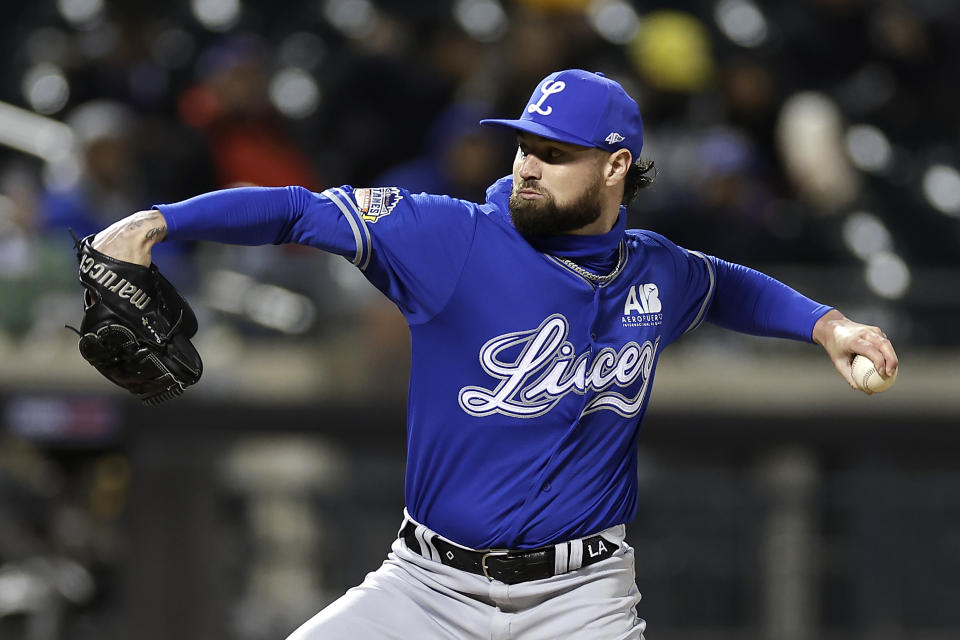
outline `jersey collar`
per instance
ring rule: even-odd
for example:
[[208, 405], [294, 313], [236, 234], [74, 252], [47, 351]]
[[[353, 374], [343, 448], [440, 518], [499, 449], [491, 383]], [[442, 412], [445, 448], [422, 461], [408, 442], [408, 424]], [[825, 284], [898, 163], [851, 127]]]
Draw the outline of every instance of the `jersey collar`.
[[615, 254], [622, 239], [626, 228], [626, 207], [621, 207], [617, 221], [611, 230], [607, 233], [594, 235], [573, 235], [567, 234], [548, 236], [536, 236], [527, 239], [539, 251], [553, 255], [572, 259], [579, 263], [599, 261], [605, 261]]

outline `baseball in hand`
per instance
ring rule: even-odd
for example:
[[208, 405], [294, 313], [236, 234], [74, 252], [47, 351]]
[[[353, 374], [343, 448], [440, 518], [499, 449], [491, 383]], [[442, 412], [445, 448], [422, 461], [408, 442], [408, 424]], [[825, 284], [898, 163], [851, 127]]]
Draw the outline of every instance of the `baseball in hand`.
[[877, 372], [873, 363], [867, 358], [860, 355], [856, 355], [852, 363], [852, 376], [857, 385], [862, 389], [873, 393], [882, 392], [890, 388], [894, 383], [897, 377], [897, 369], [888, 377], [883, 376]]

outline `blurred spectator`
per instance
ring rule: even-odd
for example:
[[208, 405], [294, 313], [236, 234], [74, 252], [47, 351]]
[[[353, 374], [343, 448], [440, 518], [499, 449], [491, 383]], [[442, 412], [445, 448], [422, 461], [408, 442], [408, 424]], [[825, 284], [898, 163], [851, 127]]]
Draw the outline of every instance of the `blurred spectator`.
[[286, 130], [283, 120], [269, 99], [267, 59], [269, 51], [258, 37], [247, 33], [227, 37], [203, 53], [198, 62], [199, 84], [189, 89], [179, 97], [180, 119], [202, 132], [207, 139], [217, 181], [220, 187], [243, 185], [276, 186], [298, 185], [319, 191], [321, 183], [310, 160]]
[[726, 111], [725, 115], [728, 122], [744, 129], [765, 148], [772, 148], [778, 86], [774, 74], [768, 65], [759, 60], [742, 56], [735, 56], [724, 63], [720, 68], [717, 88]]
[[[365, 50], [338, 52], [337, 67], [330, 70], [327, 87], [328, 100], [322, 114], [326, 136], [324, 142], [330, 152], [329, 169], [336, 177], [335, 183], [367, 184], [387, 169], [415, 156], [431, 121], [451, 102], [463, 74], [470, 72], [462, 68], [464, 57], [459, 45], [465, 35], [454, 30], [446, 30], [443, 37], [425, 39], [423, 54], [408, 58], [403, 55], [387, 55], [381, 52], [371, 53]], [[452, 52], [448, 67], [434, 67], [441, 52]]]
[[[79, 238], [98, 232], [118, 219], [149, 207], [152, 202], [138, 154], [140, 127], [137, 115], [127, 105], [107, 100], [94, 100], [82, 104], [71, 111], [66, 121], [74, 133], [78, 157], [48, 168], [46, 179], [47, 187], [43, 191], [34, 231], [49, 239], [61, 248], [69, 245], [68, 229]], [[183, 280], [190, 269], [188, 247], [181, 243], [164, 243], [155, 254], [156, 262], [172, 277]]]
[[482, 202], [486, 188], [508, 170], [510, 160], [506, 153], [513, 145], [505, 147], [504, 140], [489, 129], [478, 126], [479, 119], [491, 116], [487, 106], [475, 103], [456, 103], [446, 110], [431, 127], [427, 135], [421, 156], [391, 169], [374, 181], [378, 185], [397, 185], [415, 192], [446, 194]]
[[[513, 113], [523, 106], [529, 96], [529, 88], [546, 75], [557, 69], [573, 67], [583, 67], [592, 70], [601, 70], [592, 65], [593, 53], [600, 43], [595, 32], [590, 27], [583, 13], [567, 11], [551, 2], [521, 2], [514, 7], [509, 16], [509, 23], [504, 41], [497, 46], [499, 61], [496, 72], [496, 91], [493, 110], [498, 113]], [[622, 59], [622, 53], [617, 57]]]
[[[155, 202], [178, 200], [219, 186], [301, 184], [317, 191], [330, 184], [387, 183], [481, 200], [485, 183], [507, 171], [510, 163], [477, 125], [469, 109], [486, 104], [497, 114], [514, 114], [525, 103], [531, 83], [557, 68], [579, 67], [614, 75], [640, 100], [647, 135], [644, 153], [661, 172], [655, 186], [631, 208], [631, 225], [651, 227], [687, 244], [749, 264], [784, 260], [828, 267], [862, 264], [838, 232], [853, 211], [867, 211], [889, 231], [891, 249], [909, 263], [917, 290], [943, 290], [922, 282], [922, 267], [954, 267], [959, 253], [956, 114], [960, 108], [960, 15], [952, 2], [866, 4], [858, 0], [805, 0], [632, 3], [615, 0], [452, 1], [440, 3], [293, 0], [280, 11], [264, 0], [235, 3], [189, 3], [161, 9], [133, 3], [64, 3], [25, 6], [2, 27], [11, 63], [0, 77], [0, 100], [27, 104], [58, 119], [62, 108], [82, 144], [79, 168], [60, 163], [31, 168], [33, 182], [46, 184], [38, 206], [5, 189], [18, 215], [8, 219], [2, 264], [8, 274], [40, 261], [34, 234], [65, 245], [67, 225], [82, 235]], [[202, 249], [202, 259], [311, 296], [329, 290], [322, 274], [303, 284], [302, 265], [291, 249], [259, 261], [241, 251]], [[56, 111], [42, 111], [35, 101], [45, 85], [30, 71], [45, 64], [63, 93]], [[308, 109], [293, 114], [277, 96], [283, 77], [298, 79], [281, 93], [294, 103], [312, 91]], [[909, 309], [918, 325], [937, 312]]]
[[70, 265], [76, 262], [70, 252], [63, 249], [70, 242], [65, 230], [60, 242], [37, 236], [37, 189], [36, 180], [27, 165], [17, 163], [4, 167], [0, 173], [0, 302], [0, 348], [6, 334], [19, 338], [35, 330], [39, 339], [47, 338], [54, 331], [62, 330], [63, 321], [55, 320], [50, 312], [58, 308], [56, 293], [68, 287], [74, 280], [74, 274]]
[[142, 179], [138, 172], [133, 150], [133, 140], [136, 133], [136, 115], [127, 107], [120, 103], [103, 100], [94, 100], [76, 107], [67, 118], [67, 123], [73, 131], [78, 149], [77, 175], [65, 175], [62, 180], [54, 179], [43, 197], [40, 230], [61, 232], [71, 227], [80, 238], [95, 232], [116, 220], [142, 208], [144, 199]]

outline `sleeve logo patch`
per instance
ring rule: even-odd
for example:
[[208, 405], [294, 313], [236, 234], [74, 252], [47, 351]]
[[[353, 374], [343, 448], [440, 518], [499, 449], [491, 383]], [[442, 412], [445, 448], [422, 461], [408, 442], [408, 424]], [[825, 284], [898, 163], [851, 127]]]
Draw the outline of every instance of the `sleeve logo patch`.
[[400, 189], [396, 187], [382, 187], [378, 188], [362, 188], [354, 190], [354, 197], [358, 206], [362, 219], [368, 222], [375, 222], [379, 219], [390, 214], [403, 197], [400, 193]]

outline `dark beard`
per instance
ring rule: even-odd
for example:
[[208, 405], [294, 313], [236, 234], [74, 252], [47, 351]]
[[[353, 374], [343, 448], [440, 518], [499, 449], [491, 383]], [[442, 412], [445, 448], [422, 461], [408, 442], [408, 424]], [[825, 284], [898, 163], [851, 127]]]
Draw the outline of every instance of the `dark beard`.
[[568, 233], [594, 222], [600, 217], [601, 209], [599, 194], [601, 186], [599, 179], [573, 202], [562, 206], [558, 205], [551, 194], [544, 193], [544, 198], [536, 200], [526, 200], [520, 197], [518, 191], [523, 188], [537, 188], [534, 182], [515, 184], [509, 200], [510, 215], [516, 229], [525, 237], [555, 235]]

